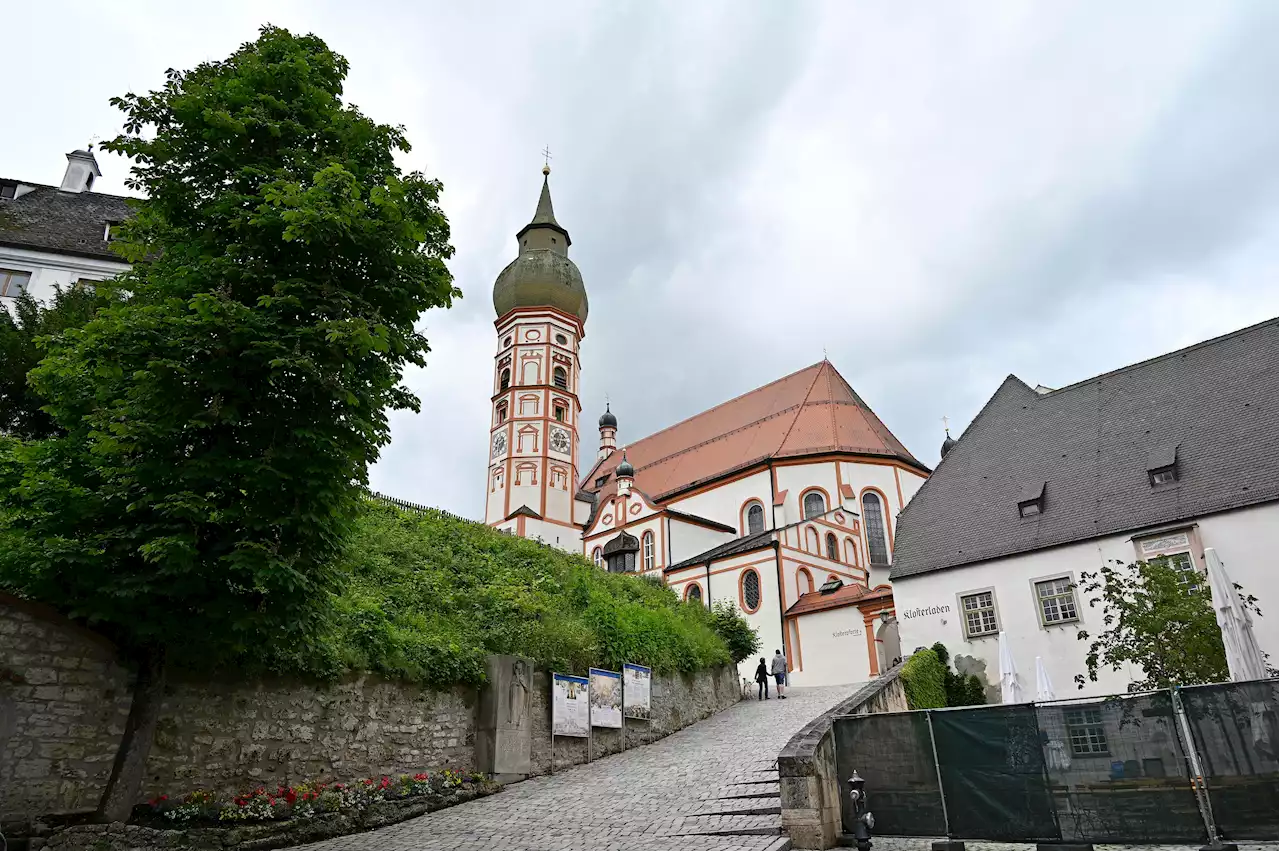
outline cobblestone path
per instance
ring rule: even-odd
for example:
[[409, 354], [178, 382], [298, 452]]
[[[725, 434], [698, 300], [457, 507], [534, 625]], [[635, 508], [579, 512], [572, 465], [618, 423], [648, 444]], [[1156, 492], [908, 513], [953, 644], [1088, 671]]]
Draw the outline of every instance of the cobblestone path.
[[857, 689], [851, 686], [791, 690], [786, 700], [746, 701], [652, 744], [596, 760], [587, 765], [511, 785], [501, 793], [372, 832], [337, 838], [296, 849], [310, 851], [589, 851], [780, 851], [789, 847], [789, 839], [780, 835], [779, 792], [775, 756], [788, 739], [809, 721]]

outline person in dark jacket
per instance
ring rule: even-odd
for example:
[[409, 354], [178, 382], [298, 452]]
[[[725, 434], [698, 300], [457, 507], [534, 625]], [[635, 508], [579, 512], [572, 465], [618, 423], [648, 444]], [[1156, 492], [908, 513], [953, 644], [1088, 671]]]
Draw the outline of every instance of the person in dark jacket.
[[758, 684], [758, 700], [765, 699], [769, 699], [769, 682], [770, 676], [768, 667], [764, 658], [761, 657], [755, 673], [755, 680]]

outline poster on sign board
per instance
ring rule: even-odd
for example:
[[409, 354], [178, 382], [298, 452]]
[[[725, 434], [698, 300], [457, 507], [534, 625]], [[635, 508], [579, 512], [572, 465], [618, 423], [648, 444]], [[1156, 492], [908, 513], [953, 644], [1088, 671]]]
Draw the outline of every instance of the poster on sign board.
[[589, 673], [590, 684], [591, 722], [594, 727], [615, 728], [622, 728], [622, 676], [619, 672], [590, 668]]
[[623, 670], [624, 688], [624, 713], [627, 718], [647, 720], [651, 718], [651, 669], [643, 666], [626, 663]]
[[589, 680], [584, 677], [552, 673], [552, 701], [553, 709], [552, 732], [554, 736], [589, 737]]

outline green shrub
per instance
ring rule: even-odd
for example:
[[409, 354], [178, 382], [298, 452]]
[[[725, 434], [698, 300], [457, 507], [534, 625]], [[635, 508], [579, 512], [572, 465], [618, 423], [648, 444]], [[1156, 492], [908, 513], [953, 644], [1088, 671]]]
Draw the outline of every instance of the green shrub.
[[711, 611], [713, 627], [725, 644], [734, 663], [739, 663], [754, 655], [761, 648], [761, 640], [756, 629], [750, 626], [737, 607], [727, 600], [722, 600], [713, 604]]
[[910, 709], [942, 708], [947, 706], [947, 695], [945, 686], [947, 669], [933, 649], [921, 649], [911, 656], [904, 665], [900, 674]]
[[936, 642], [931, 649], [944, 667], [944, 687], [946, 694], [946, 706], [955, 707], [985, 704], [985, 686], [982, 680], [974, 675], [964, 675], [954, 671], [948, 666], [949, 653], [941, 642]]
[[471, 522], [433, 513], [418, 514], [373, 503], [357, 523], [343, 557], [346, 586], [336, 597], [319, 639], [305, 649], [269, 646], [244, 660], [244, 668], [328, 678], [359, 670], [438, 687], [484, 681], [484, 657], [494, 652], [527, 655], [546, 668], [582, 674], [592, 665], [620, 671], [623, 661], [644, 664], [662, 672], [688, 671], [731, 662], [730, 650], [716, 630], [717, 617], [701, 606], [682, 603], [668, 587], [638, 577], [604, 572], [579, 555], [573, 555]]

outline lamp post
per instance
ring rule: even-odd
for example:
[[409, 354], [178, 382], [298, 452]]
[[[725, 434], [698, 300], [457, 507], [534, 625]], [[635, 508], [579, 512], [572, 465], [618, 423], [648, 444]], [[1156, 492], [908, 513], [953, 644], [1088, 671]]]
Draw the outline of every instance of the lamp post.
[[854, 827], [854, 838], [858, 851], [868, 851], [871, 847], [872, 830], [874, 826], [874, 817], [868, 808], [865, 781], [855, 770], [847, 781], [850, 787], [850, 797], [855, 820]]

